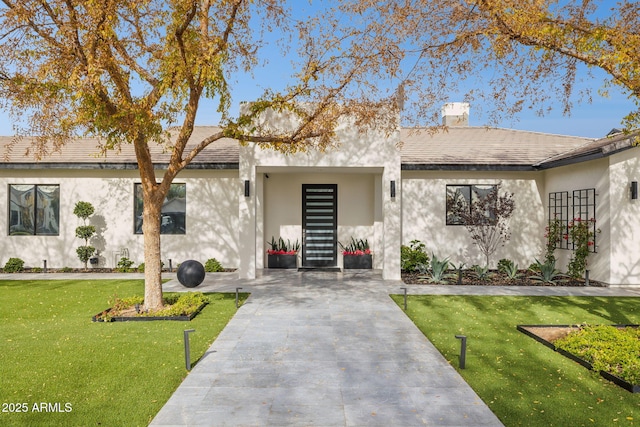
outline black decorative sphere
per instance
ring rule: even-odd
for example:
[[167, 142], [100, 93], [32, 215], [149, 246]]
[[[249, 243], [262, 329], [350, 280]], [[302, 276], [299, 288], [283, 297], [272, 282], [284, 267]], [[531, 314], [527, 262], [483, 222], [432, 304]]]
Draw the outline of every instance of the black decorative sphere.
[[204, 267], [200, 262], [193, 260], [188, 260], [181, 263], [177, 271], [177, 277], [180, 283], [184, 286], [190, 288], [196, 287], [202, 283], [205, 277], [205, 271]]

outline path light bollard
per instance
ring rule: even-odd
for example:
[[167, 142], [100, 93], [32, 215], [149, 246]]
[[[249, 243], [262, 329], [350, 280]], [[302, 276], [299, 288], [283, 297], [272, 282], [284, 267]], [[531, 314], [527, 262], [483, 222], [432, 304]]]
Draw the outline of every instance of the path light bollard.
[[239, 290], [240, 290], [244, 289], [241, 287], [237, 287], [236, 289], [235, 300], [236, 308], [240, 307], [239, 306]]
[[195, 332], [195, 329], [187, 329], [189, 330], [184, 330], [184, 338], [185, 358], [185, 362], [186, 370], [189, 371], [191, 370], [190, 354], [189, 333], [194, 332]]
[[168, 259], [169, 265], [169, 272], [172, 272], [172, 259]]
[[589, 269], [585, 270], [585, 286], [589, 286], [590, 285], [589, 282], [589, 270], [587, 270]]
[[406, 287], [402, 287], [404, 288], [400, 288], [404, 291], [404, 309], [406, 312], [407, 308], [407, 289]]
[[44, 264], [43, 268], [43, 272], [46, 273], [47, 273], [47, 260], [45, 260], [47, 259], [43, 260], [43, 264]]
[[460, 369], [465, 369], [466, 355], [466, 347], [467, 337], [463, 335], [455, 335], [456, 340], [457, 339], [461, 339], [461, 347], [459, 365]]

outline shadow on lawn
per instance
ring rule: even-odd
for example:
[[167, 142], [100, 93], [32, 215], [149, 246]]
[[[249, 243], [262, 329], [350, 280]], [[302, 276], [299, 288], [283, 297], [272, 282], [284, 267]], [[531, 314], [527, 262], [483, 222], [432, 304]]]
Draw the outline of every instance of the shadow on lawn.
[[[428, 338], [454, 367], [458, 367], [460, 345], [453, 335], [462, 334], [468, 337], [466, 368], [458, 371], [506, 426], [525, 425], [533, 426], [566, 425], [569, 419], [575, 425], [611, 425], [612, 419], [620, 420], [620, 425], [627, 425], [622, 420], [637, 418], [638, 406], [633, 395], [578, 364], [547, 348], [518, 331], [516, 324], [588, 324], [639, 323], [640, 314], [636, 308], [638, 299], [631, 297], [555, 297], [435, 296], [421, 296], [410, 299], [408, 313]], [[615, 405], [599, 403], [616, 401]], [[400, 297], [396, 302], [403, 304]]]

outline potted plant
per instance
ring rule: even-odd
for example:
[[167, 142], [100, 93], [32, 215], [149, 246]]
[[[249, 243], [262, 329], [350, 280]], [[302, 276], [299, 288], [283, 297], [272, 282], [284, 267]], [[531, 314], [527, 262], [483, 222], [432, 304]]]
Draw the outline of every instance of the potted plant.
[[339, 243], [343, 251], [343, 265], [344, 269], [372, 269], [372, 256], [367, 239], [356, 239], [351, 236], [351, 242], [346, 246], [341, 243]]
[[297, 268], [297, 253], [300, 249], [300, 245], [297, 239], [292, 245], [289, 239], [286, 242], [280, 237], [277, 242], [273, 236], [270, 243], [270, 249], [267, 250], [268, 258], [268, 268], [278, 268], [293, 269]]

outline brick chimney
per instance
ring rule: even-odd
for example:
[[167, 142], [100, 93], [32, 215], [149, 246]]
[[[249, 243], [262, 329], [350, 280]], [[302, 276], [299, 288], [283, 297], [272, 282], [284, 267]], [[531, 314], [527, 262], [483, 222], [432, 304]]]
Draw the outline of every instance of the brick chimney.
[[442, 108], [442, 124], [446, 126], [469, 126], [469, 115], [470, 107], [469, 103], [463, 102], [454, 102], [445, 104]]

